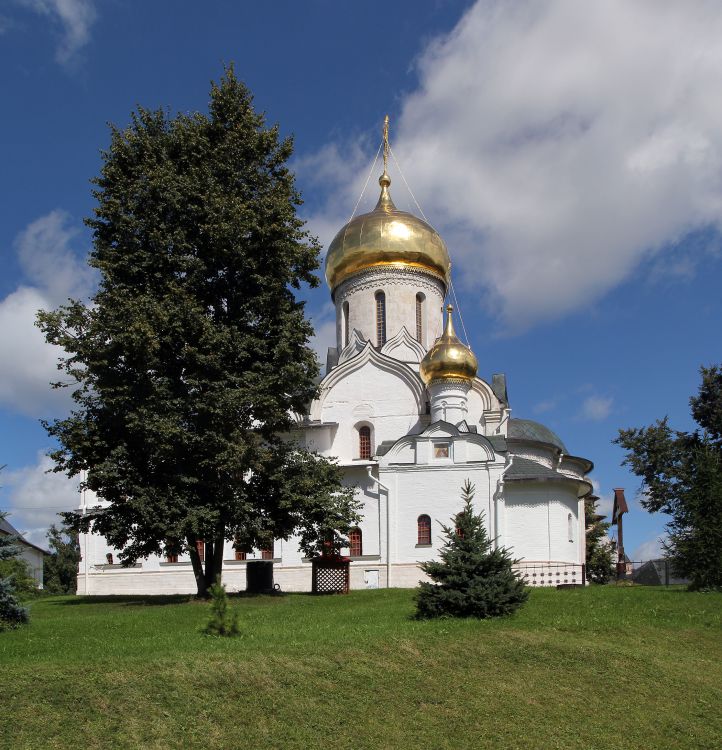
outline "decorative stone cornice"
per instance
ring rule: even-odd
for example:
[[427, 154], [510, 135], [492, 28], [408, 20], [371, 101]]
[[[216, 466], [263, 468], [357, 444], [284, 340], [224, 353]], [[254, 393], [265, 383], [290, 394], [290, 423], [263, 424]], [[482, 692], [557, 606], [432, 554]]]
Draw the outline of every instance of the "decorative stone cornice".
[[439, 294], [443, 299], [446, 290], [444, 280], [422, 269], [411, 267], [378, 267], [360, 271], [337, 287], [333, 294], [334, 301], [341, 302], [351, 293], [378, 287], [382, 285], [386, 287], [396, 285], [411, 286], [432, 293]]

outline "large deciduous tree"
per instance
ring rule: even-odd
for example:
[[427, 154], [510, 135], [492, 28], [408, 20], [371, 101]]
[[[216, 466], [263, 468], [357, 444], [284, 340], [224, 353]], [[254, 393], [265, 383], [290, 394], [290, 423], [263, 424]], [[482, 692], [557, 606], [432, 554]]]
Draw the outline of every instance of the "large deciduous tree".
[[[89, 264], [99, 272], [99, 287], [89, 306], [73, 299], [59, 310], [39, 313], [39, 322], [48, 342], [61, 346], [68, 355], [59, 364], [74, 384], [75, 409], [69, 417], [45, 425], [59, 443], [54, 468], [71, 476], [87, 471], [85, 484], [108, 505], [81, 517], [66, 515], [70, 527], [81, 532], [92, 528], [106, 537], [125, 565], [153, 553], [189, 551], [200, 595], [221, 578], [224, 542], [264, 547], [297, 531], [312, 548], [316, 534], [343, 533], [355, 518], [351, 492], [341, 490], [339, 467], [296, 446], [289, 438], [295, 413], [303, 413], [315, 393], [318, 364], [308, 344], [312, 329], [294, 292], [303, 284], [317, 286], [318, 242], [307, 234], [295, 211], [301, 202], [287, 165], [293, 145], [252, 108], [252, 96], [229, 67], [218, 84], [212, 84], [208, 114], [169, 114], [139, 108], [127, 129], [113, 127], [95, 192], [95, 217], [86, 221], [94, 235]], [[196, 550], [199, 541], [205, 541], [205, 564]]]
[[44, 588], [47, 592], [57, 594], [68, 594], [75, 593], [78, 564], [81, 558], [78, 533], [68, 528], [64, 525], [60, 527], [52, 524], [47, 533], [48, 545], [51, 554], [44, 558]]
[[627, 451], [624, 461], [643, 481], [644, 494], [640, 498], [642, 506], [651, 512], [662, 511], [670, 514], [666, 550], [678, 574], [690, 578], [692, 589], [722, 588], [722, 366], [701, 367], [702, 382], [698, 396], [690, 398], [692, 414], [700, 429], [690, 433], [671, 429], [666, 417], [649, 427], [621, 430], [615, 442]]

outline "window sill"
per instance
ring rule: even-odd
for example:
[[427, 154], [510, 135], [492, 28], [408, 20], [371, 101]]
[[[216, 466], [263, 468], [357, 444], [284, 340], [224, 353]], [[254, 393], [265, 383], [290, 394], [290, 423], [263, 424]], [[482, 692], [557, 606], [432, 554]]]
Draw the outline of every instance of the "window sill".
[[98, 564], [92, 567], [101, 570], [127, 570], [138, 569], [142, 567], [142, 563], [137, 563], [128, 566], [124, 566], [120, 563], [106, 564]]
[[417, 544], [416, 543], [415, 548], [431, 548], [434, 546], [430, 543], [428, 544]]
[[166, 562], [159, 562], [160, 567], [186, 567], [191, 566], [191, 561]]
[[360, 555], [358, 556], [349, 556], [350, 561], [380, 561], [380, 555]]

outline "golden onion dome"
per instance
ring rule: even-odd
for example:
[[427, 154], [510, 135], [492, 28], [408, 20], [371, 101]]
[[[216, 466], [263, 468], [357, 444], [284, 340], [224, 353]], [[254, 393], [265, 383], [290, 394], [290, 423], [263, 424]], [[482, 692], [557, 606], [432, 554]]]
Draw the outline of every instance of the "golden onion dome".
[[390, 179], [385, 169], [379, 180], [381, 192], [378, 202], [373, 211], [355, 217], [340, 230], [331, 243], [326, 257], [325, 272], [328, 284], [332, 291], [342, 282], [357, 272], [374, 267], [418, 268], [439, 278], [449, 287], [450, 261], [446, 245], [437, 232], [427, 223], [409, 213], [397, 210], [389, 194]]
[[455, 333], [452, 318], [453, 307], [449, 304], [446, 309], [448, 314], [445, 329], [441, 337], [437, 338], [420, 363], [420, 375], [425, 384], [438, 380], [458, 379], [472, 381], [476, 376], [478, 368], [478, 362], [472, 351], [459, 340]]

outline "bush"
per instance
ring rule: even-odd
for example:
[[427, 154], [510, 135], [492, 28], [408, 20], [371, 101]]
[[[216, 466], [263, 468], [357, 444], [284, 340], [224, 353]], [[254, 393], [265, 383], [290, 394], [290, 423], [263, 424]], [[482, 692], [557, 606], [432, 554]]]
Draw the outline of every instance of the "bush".
[[14, 592], [23, 597], [35, 595], [38, 593], [38, 586], [31, 574], [30, 569], [26, 561], [19, 558], [15, 557], [0, 561], [0, 579], [11, 579]]
[[509, 552], [503, 548], [493, 548], [493, 544], [487, 535], [482, 514], [474, 514], [472, 503], [475, 487], [467, 480], [462, 488], [463, 508], [454, 520], [454, 527], [442, 527], [446, 541], [440, 553], [440, 561], [426, 562], [420, 566], [435, 583], [421, 582], [416, 597], [417, 610], [416, 616], [421, 619], [447, 616], [487, 618], [507, 615], [513, 612], [526, 601], [528, 595], [523, 581], [511, 567], [514, 563]]
[[[0, 631], [15, 627], [28, 621], [28, 614], [27, 609], [21, 606], [17, 599], [15, 581], [12, 571], [18, 569], [17, 563], [21, 562], [16, 558], [20, 551], [17, 545], [17, 536], [1, 533], [0, 538], [0, 564], [8, 567], [10, 574], [0, 573]], [[0, 512], [0, 519], [4, 518], [6, 514]]]
[[222, 636], [235, 636], [239, 634], [238, 617], [237, 612], [229, 613], [228, 608], [228, 597], [224, 586], [217, 583], [208, 588], [211, 594], [211, 616], [204, 630], [207, 635]]
[[28, 622], [28, 610], [19, 604], [15, 594], [11, 579], [3, 578], [0, 581], [0, 631], [15, 628]]

